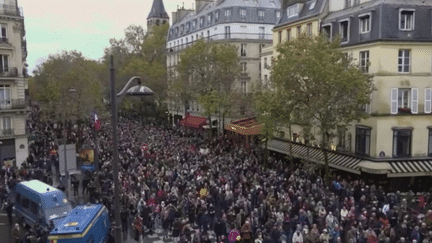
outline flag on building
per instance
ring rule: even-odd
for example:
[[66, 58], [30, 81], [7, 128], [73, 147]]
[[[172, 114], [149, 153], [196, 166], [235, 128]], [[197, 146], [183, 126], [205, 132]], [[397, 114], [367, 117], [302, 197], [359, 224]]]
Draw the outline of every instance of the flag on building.
[[97, 116], [96, 112], [94, 115], [94, 124], [95, 130], [99, 130], [101, 126], [101, 123]]

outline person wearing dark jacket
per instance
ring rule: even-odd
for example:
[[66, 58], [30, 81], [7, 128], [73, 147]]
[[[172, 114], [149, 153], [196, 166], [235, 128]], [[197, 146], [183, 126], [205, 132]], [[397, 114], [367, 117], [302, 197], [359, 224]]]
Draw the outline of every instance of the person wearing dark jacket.
[[6, 210], [8, 218], [9, 225], [12, 225], [12, 220], [13, 222], [12, 218], [13, 206], [15, 205], [10, 201], [8, 201], [6, 208]]
[[129, 211], [127, 207], [122, 207], [121, 212], [122, 229], [122, 230], [126, 235], [127, 237], [128, 229], [128, 221]]
[[216, 235], [216, 238], [217, 242], [220, 242], [221, 238], [221, 236], [226, 234], [226, 224], [223, 220], [217, 219], [217, 220], [214, 227], [214, 231]]

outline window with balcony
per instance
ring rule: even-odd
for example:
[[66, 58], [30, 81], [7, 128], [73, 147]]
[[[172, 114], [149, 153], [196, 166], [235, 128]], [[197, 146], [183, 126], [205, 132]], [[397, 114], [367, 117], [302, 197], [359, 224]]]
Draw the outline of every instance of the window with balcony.
[[6, 55], [0, 55], [0, 74], [3, 74], [9, 71], [8, 62], [8, 56]]
[[410, 71], [410, 50], [406, 49], [402, 50], [399, 50], [398, 59], [398, 72], [401, 73], [409, 73]]
[[2, 109], [9, 108], [11, 105], [11, 90], [10, 85], [0, 85], [0, 109]]
[[367, 127], [362, 127], [358, 126], [357, 128], [356, 126], [356, 153], [360, 155], [364, 155], [369, 156], [370, 154], [370, 141], [371, 129]]
[[2, 128], [1, 126], [2, 132], [1, 131], [0, 135], [13, 135], [12, 121], [12, 117], [2, 117]]
[[399, 28], [400, 30], [409, 31], [414, 30], [415, 12], [414, 10], [407, 10], [401, 9], [399, 12]]
[[349, 40], [349, 22], [348, 20], [344, 20], [339, 23], [339, 32], [341, 39], [341, 43], [350, 41]]
[[240, 47], [241, 53], [241, 55], [242, 57], [246, 57], [246, 44], [241, 44], [241, 49]]
[[360, 70], [365, 73], [368, 73], [369, 61], [369, 51], [361, 51], [360, 54]]
[[371, 18], [370, 14], [359, 15], [359, 22], [360, 32], [361, 34], [368, 33], [370, 32], [371, 28]]
[[258, 19], [262, 21], [264, 20], [264, 14], [265, 14], [264, 10], [258, 10]]
[[393, 129], [393, 157], [410, 157], [411, 155], [411, 147], [412, 129]]
[[391, 91], [391, 114], [404, 113], [408, 113], [417, 114], [418, 112], [418, 88], [392, 88]]

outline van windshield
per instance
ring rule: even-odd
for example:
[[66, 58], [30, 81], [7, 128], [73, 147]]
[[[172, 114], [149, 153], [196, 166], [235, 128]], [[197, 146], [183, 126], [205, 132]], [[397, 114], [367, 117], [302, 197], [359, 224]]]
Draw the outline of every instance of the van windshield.
[[72, 209], [70, 204], [65, 204], [65, 205], [54, 207], [49, 208], [45, 209], [45, 214], [47, 219], [49, 220], [53, 220], [58, 218], [62, 218], [66, 216]]

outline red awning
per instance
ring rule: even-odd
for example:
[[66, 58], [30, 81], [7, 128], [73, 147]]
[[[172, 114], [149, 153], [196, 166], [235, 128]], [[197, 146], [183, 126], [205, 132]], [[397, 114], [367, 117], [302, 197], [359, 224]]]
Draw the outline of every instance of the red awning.
[[188, 114], [185, 115], [187, 116], [183, 119], [178, 122], [181, 124], [181, 125], [195, 128], [200, 128], [207, 123], [207, 119], [203, 117], [196, 116], [192, 116]]
[[249, 118], [238, 120], [226, 125], [225, 129], [242, 135], [257, 135], [261, 134], [261, 130], [262, 124], [261, 124], [257, 121], [256, 121], [255, 117], [250, 117], [252, 118]]

